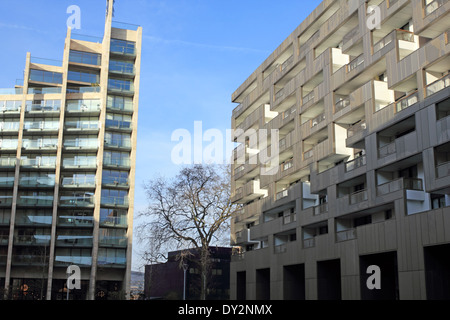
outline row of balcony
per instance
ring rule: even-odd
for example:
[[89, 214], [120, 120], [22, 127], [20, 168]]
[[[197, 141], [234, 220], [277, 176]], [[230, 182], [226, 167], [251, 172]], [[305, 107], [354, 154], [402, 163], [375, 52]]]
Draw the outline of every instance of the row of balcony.
[[[94, 196], [87, 195], [77, 196], [67, 196], [61, 195], [59, 202], [59, 207], [68, 207], [87, 208], [94, 207], [95, 200]], [[28, 196], [24, 195], [19, 195], [17, 199], [17, 205], [20, 206], [29, 207], [33, 206], [38, 207], [53, 207], [53, 196], [51, 195], [41, 196], [43, 195], [32, 195]], [[101, 205], [107, 206], [118, 207], [122, 207], [127, 208], [129, 204], [127, 196], [123, 197], [105, 196], [101, 196]], [[0, 195], [0, 207], [10, 207], [13, 202], [13, 195]]]

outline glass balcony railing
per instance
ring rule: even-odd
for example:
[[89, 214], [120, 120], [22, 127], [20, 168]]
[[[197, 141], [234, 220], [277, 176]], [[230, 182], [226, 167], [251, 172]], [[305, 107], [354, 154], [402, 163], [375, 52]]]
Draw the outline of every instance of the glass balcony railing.
[[119, 140], [112, 139], [110, 140], [105, 140], [105, 145], [106, 147], [123, 148], [127, 149], [131, 148], [131, 140], [123, 140], [117, 139]]
[[67, 177], [63, 177], [61, 183], [63, 187], [95, 187], [95, 175], [90, 175], [92, 176], [83, 176]]
[[56, 157], [50, 157], [43, 159], [44, 158], [28, 159], [21, 159], [20, 165], [23, 167], [42, 168], [52, 168], [56, 167]]
[[62, 215], [58, 216], [58, 225], [63, 226], [84, 227], [89, 227], [93, 226], [93, 216], [88, 216], [68, 215]]
[[47, 195], [43, 196], [39, 195], [20, 195], [18, 198], [17, 204], [19, 205], [26, 206], [52, 206], [53, 204], [53, 196], [51, 195]]
[[101, 91], [101, 87], [97, 86], [93, 86], [89, 87], [68, 87], [67, 89], [67, 93], [100, 93]]
[[93, 242], [93, 236], [91, 235], [82, 235], [84, 234], [77, 235], [67, 234], [69, 235], [64, 234], [60, 234], [56, 236], [56, 245], [59, 246], [92, 246]]
[[14, 176], [10, 177], [0, 177], [0, 187], [10, 187], [14, 186], [14, 180], [15, 180]]
[[50, 235], [40, 234], [35, 234], [33, 235], [16, 235], [14, 238], [14, 244], [17, 245], [49, 245], [50, 243]]
[[58, 104], [49, 105], [37, 104], [31, 104], [26, 106], [26, 112], [59, 112], [60, 110], [60, 105]]
[[12, 204], [13, 195], [0, 195], [0, 207], [11, 206]]
[[63, 146], [66, 148], [88, 149], [94, 149], [98, 148], [98, 140], [96, 139], [88, 140], [90, 139], [70, 139], [64, 141]]
[[21, 88], [0, 88], [0, 95], [19, 95], [23, 94], [23, 89]]
[[356, 169], [365, 165], [366, 165], [366, 157], [365, 155], [356, 158], [345, 163], [345, 171], [348, 172]]
[[36, 150], [41, 149], [47, 149], [52, 150], [57, 148], [57, 141], [56, 139], [54, 140], [45, 141], [39, 140], [24, 140], [23, 143], [22, 147], [27, 150], [32, 150], [32, 149]]
[[56, 254], [55, 257], [55, 266], [63, 266], [76, 265], [82, 267], [80, 266], [85, 266], [87, 267], [92, 265], [92, 257], [88, 256], [80, 256], [64, 255]]
[[436, 0], [432, 1], [425, 1], [425, 7], [424, 12], [425, 10], [425, 15], [428, 15], [432, 13], [448, 1], [449, 0]]
[[122, 167], [128, 168], [131, 164], [131, 161], [128, 159], [117, 159], [105, 158], [103, 163], [105, 166]]
[[79, 120], [81, 121], [73, 120], [75, 121], [70, 120], [66, 120], [65, 125], [65, 129], [68, 130], [98, 130], [99, 128], [99, 122], [95, 120], [91, 121], [85, 121]]
[[104, 267], [116, 267], [125, 266], [127, 261], [126, 257], [112, 257], [100, 255], [98, 257], [97, 264]]
[[99, 245], [106, 246], [111, 246], [126, 247], [127, 245], [127, 239], [126, 237], [116, 236], [100, 236], [99, 239]]
[[43, 188], [48, 187], [46, 188], [54, 187], [55, 183], [55, 178], [49, 177], [20, 177], [19, 182], [19, 186], [26, 187], [35, 187], [39, 188], [39, 187]]
[[447, 75], [439, 79], [428, 85], [427, 84], [426, 91], [427, 96], [429, 96], [444, 89], [445, 88], [450, 87], [450, 74]]
[[96, 157], [91, 157], [93, 158], [63, 158], [63, 167], [66, 168], [96, 168], [97, 166], [97, 161]]
[[101, 204], [103, 205], [122, 206], [128, 206], [128, 196], [123, 197], [107, 196], [102, 196], [101, 199]]
[[98, 66], [102, 65], [101, 64], [101, 55], [99, 54], [86, 52], [78, 51], [71, 50], [69, 56], [69, 62], [84, 64]]
[[105, 127], [108, 129], [116, 129], [127, 130], [131, 130], [132, 126], [132, 123], [129, 121], [111, 120], [106, 119], [105, 123]]
[[129, 180], [128, 178], [118, 177], [105, 177], [105, 175], [102, 179], [102, 184], [108, 185], [123, 186], [128, 186], [129, 184]]
[[68, 196], [62, 195], [60, 198], [59, 204], [60, 206], [71, 207], [90, 207], [94, 205], [94, 196], [86, 195], [79, 195], [81, 196], [72, 195]]
[[49, 131], [54, 131], [59, 129], [59, 121], [25, 121], [24, 126], [24, 130], [28, 130]]
[[128, 223], [127, 222], [127, 216], [125, 215], [121, 215], [123, 216], [113, 217], [108, 216], [100, 219], [100, 226], [109, 226], [120, 227], [118, 226], [126, 227]]
[[45, 88], [28, 88], [28, 94], [60, 94], [61, 92], [61, 87], [49, 87]]
[[3, 168], [12, 168], [16, 166], [17, 159], [15, 158], [6, 158], [2, 157], [1, 159], [0, 157], [0, 167]]

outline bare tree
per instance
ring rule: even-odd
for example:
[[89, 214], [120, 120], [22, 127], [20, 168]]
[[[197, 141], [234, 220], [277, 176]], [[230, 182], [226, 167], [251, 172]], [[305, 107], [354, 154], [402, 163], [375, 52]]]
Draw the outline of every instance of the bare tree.
[[206, 292], [210, 257], [209, 246], [223, 243], [223, 239], [229, 239], [229, 229], [230, 219], [237, 209], [237, 205], [231, 203], [230, 196], [229, 168], [224, 166], [210, 165], [193, 165], [180, 170], [174, 179], [158, 178], [148, 182], [144, 185], [149, 202], [148, 210], [140, 213], [140, 217], [146, 220], [138, 226], [138, 233], [141, 241], [145, 242], [149, 250], [143, 253], [147, 259], [157, 260], [170, 250], [195, 248], [199, 253], [199, 261], [201, 280], [201, 290], [200, 299], [206, 299]]

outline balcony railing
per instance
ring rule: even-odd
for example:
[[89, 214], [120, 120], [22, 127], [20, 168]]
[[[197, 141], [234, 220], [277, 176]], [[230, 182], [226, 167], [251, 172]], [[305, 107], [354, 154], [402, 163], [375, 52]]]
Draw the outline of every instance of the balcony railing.
[[366, 120], [363, 120], [355, 124], [347, 129], [347, 138], [349, 138], [353, 136], [357, 133], [361, 131], [366, 130], [367, 128]]
[[391, 32], [382, 39], [375, 44], [373, 46], [373, 52], [374, 54], [379, 51], [385, 47], [393, 41], [394, 41], [394, 32]]
[[61, 183], [63, 187], [95, 187], [95, 176], [79, 176], [75, 177], [66, 177], [62, 178], [62, 183]]
[[112, 159], [106, 158], [103, 163], [105, 166], [124, 167], [130, 167], [131, 163], [132, 162], [128, 159]]
[[429, 15], [430, 14], [446, 3], [449, 0], [435, 0], [427, 4], [426, 4], [424, 9], [425, 15]]
[[101, 87], [97, 86], [93, 86], [89, 87], [68, 87], [67, 89], [67, 93], [98, 93], [101, 91]]
[[23, 89], [21, 88], [1, 88], [0, 91], [0, 95], [19, 95], [23, 94]]
[[314, 148], [310, 149], [304, 152], [303, 155], [303, 160], [304, 160], [308, 159], [312, 157], [314, 153], [313, 149]]
[[276, 200], [279, 200], [283, 198], [288, 196], [288, 191], [287, 189], [282, 191], [281, 191], [276, 194]]
[[348, 97], [344, 99], [342, 99], [340, 100], [335, 103], [335, 113], [345, 108], [349, 105], [350, 105], [350, 98]]
[[379, 158], [385, 157], [396, 152], [396, 146], [395, 141], [392, 142], [386, 145], [379, 148], [378, 151]]
[[292, 167], [293, 167], [293, 159], [291, 159], [287, 161], [283, 163], [282, 162], [281, 168], [282, 166], [282, 171], [285, 171]]
[[426, 87], [426, 95], [429, 96], [444, 89], [448, 87], [450, 87], [450, 74], [448, 74], [430, 84]]
[[313, 215], [319, 215], [328, 212], [328, 203], [323, 203], [313, 207]]
[[347, 66], [346, 71], [347, 73], [352, 71], [354, 69], [360, 65], [364, 63], [364, 54], [362, 54], [360, 55], [348, 63]]
[[303, 248], [311, 248], [315, 246], [315, 239], [314, 237], [312, 238], [304, 239], [303, 242]]
[[358, 157], [345, 163], [345, 171], [348, 172], [356, 169], [365, 165], [366, 165], [366, 156], [364, 155], [365, 156]]
[[448, 162], [442, 163], [437, 165], [436, 168], [436, 174], [438, 178], [444, 177], [450, 175], [450, 161]]
[[323, 113], [319, 115], [313, 119], [310, 120], [310, 127], [312, 128], [316, 126], [320, 123], [325, 120], [325, 114]]
[[16, 163], [17, 159], [15, 158], [0, 158], [0, 166], [1, 168], [5, 168], [7, 167], [11, 168], [16, 166]]
[[28, 94], [57, 94], [61, 93], [61, 87], [49, 87], [45, 88], [28, 88]]
[[102, 196], [101, 199], [101, 204], [103, 205], [122, 206], [128, 206], [128, 198], [127, 196], [123, 197], [107, 196]]
[[396, 112], [399, 112], [413, 105], [419, 101], [419, 98], [418, 93], [416, 90], [415, 92], [407, 96], [402, 98], [399, 100], [395, 102], [396, 106]]
[[113, 217], [108, 216], [102, 219], [100, 219], [100, 226], [122, 226], [124, 227], [128, 225], [127, 220], [127, 216], [125, 215], [121, 215], [123, 216]]
[[368, 197], [367, 190], [359, 190], [361, 191], [357, 191], [349, 195], [349, 204], [351, 205], [359, 203], [368, 200]]
[[66, 196], [62, 195], [60, 199], [59, 204], [60, 206], [75, 207], [89, 207], [94, 205], [94, 196]]
[[56, 157], [52, 159], [44, 159], [40, 158], [32, 159], [22, 159], [19, 164], [23, 167], [42, 168], [54, 168], [56, 165]]
[[89, 149], [93, 149], [98, 148], [98, 140], [96, 139], [89, 140], [87, 139], [70, 139], [64, 141], [63, 146], [66, 148], [70, 148]]
[[381, 185], [377, 186], [377, 194], [381, 195], [382, 194], [386, 194], [397, 191], [401, 189], [412, 190], [423, 191], [423, 183], [422, 179], [414, 178], [401, 178], [396, 180], [385, 183]]
[[131, 148], [131, 140], [124, 140], [116, 139], [118, 140], [112, 139], [110, 140], [105, 140], [105, 145], [106, 147], [123, 148]]
[[345, 231], [340, 231], [336, 232], [336, 242], [339, 242], [349, 240], [356, 239], [356, 229], [352, 228], [354, 229], [343, 230]]
[[279, 253], [283, 253], [287, 251], [287, 247], [285, 243], [283, 244], [281, 244], [274, 246], [274, 253], [279, 254]]
[[303, 105], [307, 103], [315, 98], [314, 89], [313, 90], [308, 93], [308, 94], [303, 97]]

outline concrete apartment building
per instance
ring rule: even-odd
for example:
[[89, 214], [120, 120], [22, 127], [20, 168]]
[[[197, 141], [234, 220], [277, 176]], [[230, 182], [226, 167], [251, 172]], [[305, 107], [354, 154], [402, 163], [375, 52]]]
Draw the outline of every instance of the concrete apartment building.
[[78, 265], [81, 270], [81, 289], [70, 290], [70, 299], [115, 299], [127, 297], [130, 291], [134, 189], [142, 27], [113, 22], [113, 1], [108, 1], [104, 34], [103, 38], [77, 35], [68, 27], [62, 62], [34, 58], [27, 53], [23, 82], [17, 83], [14, 89], [0, 89], [0, 285], [3, 299], [67, 299], [66, 270], [69, 265]]
[[[244, 130], [234, 140], [242, 143], [235, 149], [232, 176], [232, 201], [243, 205], [242, 210], [232, 219], [231, 242], [236, 248], [232, 258], [230, 293], [232, 299], [434, 299], [450, 298], [450, 50], [450, 2], [445, 0], [324, 0], [242, 85], [232, 94], [232, 101], [239, 104], [232, 112], [232, 128]], [[274, 135], [278, 132], [278, 140], [268, 139], [269, 144], [263, 149], [252, 137], [250, 129], [266, 129]], [[366, 284], [373, 272], [366, 269], [371, 265], [379, 266], [381, 289], [370, 289]], [[279, 156], [275, 174], [264, 174], [265, 163], [259, 155], [267, 153], [272, 157]], [[370, 28], [377, 20], [381, 22], [378, 28]]]

